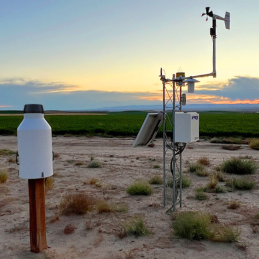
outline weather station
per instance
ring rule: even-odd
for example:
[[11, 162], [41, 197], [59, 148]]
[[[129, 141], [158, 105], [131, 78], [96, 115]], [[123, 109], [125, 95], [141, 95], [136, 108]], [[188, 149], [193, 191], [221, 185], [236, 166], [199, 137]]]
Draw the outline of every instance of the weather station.
[[230, 13], [226, 12], [224, 18], [213, 13], [210, 9], [210, 7], [206, 7], [206, 13], [203, 13], [202, 16], [207, 15], [206, 21], [210, 16], [212, 19], [212, 28], [210, 28], [210, 33], [213, 43], [213, 71], [210, 73], [190, 76], [186, 76], [184, 72], [180, 72], [173, 74], [172, 78], [168, 78], [163, 74], [163, 70], [161, 67], [159, 76], [163, 86], [163, 112], [157, 113], [149, 113], [146, 118], [133, 144], [133, 147], [148, 146], [154, 139], [161, 125], [163, 125], [163, 205], [167, 208], [167, 212], [176, 211], [177, 204], [182, 208], [182, 155], [187, 143], [195, 142], [199, 140], [199, 114], [195, 112], [182, 112], [182, 106], [186, 105], [186, 94], [182, 92], [182, 87], [188, 86], [188, 93], [194, 93], [195, 89], [195, 83], [200, 82], [194, 78], [208, 77], [211, 76], [216, 79], [216, 24], [217, 20], [224, 20], [226, 29], [230, 29]]

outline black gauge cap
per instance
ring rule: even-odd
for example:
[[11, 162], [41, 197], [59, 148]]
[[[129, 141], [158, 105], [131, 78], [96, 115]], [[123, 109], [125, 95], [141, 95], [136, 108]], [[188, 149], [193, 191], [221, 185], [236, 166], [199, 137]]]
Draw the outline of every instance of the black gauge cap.
[[24, 113], [44, 113], [44, 110], [42, 105], [40, 104], [26, 104], [24, 107]]

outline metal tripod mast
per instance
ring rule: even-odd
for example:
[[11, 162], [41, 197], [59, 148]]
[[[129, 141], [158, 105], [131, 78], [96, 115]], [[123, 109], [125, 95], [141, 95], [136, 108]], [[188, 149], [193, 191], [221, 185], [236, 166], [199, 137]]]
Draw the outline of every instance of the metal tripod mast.
[[212, 28], [210, 28], [210, 36], [212, 37], [213, 45], [213, 69], [212, 73], [198, 75], [187, 77], [185, 77], [185, 73], [178, 73], [173, 75], [172, 79], [167, 79], [162, 73], [162, 67], [160, 71], [160, 79], [163, 85], [163, 182], [164, 186], [163, 199], [164, 207], [170, 206], [168, 207], [167, 212], [172, 210], [175, 211], [178, 203], [182, 208], [182, 153], [187, 143], [176, 142], [175, 134], [176, 124], [176, 112], [181, 112], [182, 108], [182, 101], [186, 95], [182, 96], [182, 88], [187, 82], [188, 86], [188, 92], [193, 93], [194, 91], [194, 83], [199, 82], [193, 78], [213, 76], [216, 77], [216, 20], [224, 20], [226, 29], [230, 29], [230, 13], [226, 12], [224, 18], [213, 13], [208, 6], [206, 9], [206, 13], [201, 14], [212, 18]]
[[181, 111], [182, 107], [181, 98], [182, 87], [182, 83], [180, 82], [176, 85], [175, 78], [174, 74], [172, 80], [168, 80], [163, 76], [161, 70], [161, 80], [163, 84], [163, 112], [164, 116], [163, 121], [163, 180], [164, 188], [163, 199], [164, 207], [170, 206], [168, 210], [169, 212], [172, 208], [174, 212], [176, 209], [176, 205], [179, 204], [182, 208], [182, 152], [185, 146], [185, 143], [175, 143], [175, 133], [174, 129], [175, 121], [175, 113]]

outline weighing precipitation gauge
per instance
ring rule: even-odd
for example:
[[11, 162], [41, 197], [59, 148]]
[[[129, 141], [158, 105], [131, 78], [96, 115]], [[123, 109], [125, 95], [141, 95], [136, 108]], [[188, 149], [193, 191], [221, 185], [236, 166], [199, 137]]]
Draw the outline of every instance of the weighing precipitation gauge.
[[[186, 143], [193, 142], [199, 140], [199, 114], [195, 112], [182, 113], [182, 105], [186, 105], [186, 94], [182, 93], [182, 87], [188, 85], [188, 93], [194, 93], [194, 87], [196, 82], [200, 82], [194, 78], [213, 76], [216, 77], [216, 20], [224, 20], [226, 29], [230, 29], [230, 12], [225, 12], [225, 18], [217, 15], [210, 11], [210, 7], [206, 7], [206, 12], [201, 15], [207, 15], [206, 21], [210, 16], [212, 19], [212, 28], [210, 28], [210, 33], [213, 43], [213, 71], [210, 73], [186, 77], [184, 72], [180, 72], [173, 75], [172, 79], [167, 79], [163, 73], [163, 69], [160, 70], [160, 79], [163, 85], [163, 112], [157, 113], [149, 113], [146, 118], [133, 144], [133, 147], [148, 146], [154, 139], [161, 125], [163, 124], [163, 193], [163, 202], [165, 207], [168, 206], [167, 212], [172, 210], [176, 212], [176, 205], [179, 204], [182, 208], [182, 153], [185, 149]], [[181, 97], [176, 100], [177, 96]]]

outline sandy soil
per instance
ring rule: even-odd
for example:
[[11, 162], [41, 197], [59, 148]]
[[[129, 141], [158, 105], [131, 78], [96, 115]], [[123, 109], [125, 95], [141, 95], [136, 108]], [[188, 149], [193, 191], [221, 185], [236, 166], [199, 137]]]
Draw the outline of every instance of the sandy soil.
[[[205, 210], [218, 217], [220, 222], [239, 226], [241, 230], [240, 240], [236, 243], [216, 243], [208, 241], [191, 241], [177, 238], [173, 234], [170, 216], [165, 213], [166, 209], [162, 206], [163, 202], [163, 186], [154, 187], [154, 193], [150, 196], [130, 196], [125, 191], [126, 187], [139, 178], [147, 180], [157, 173], [162, 174], [162, 140], [158, 139], [153, 148], [132, 148], [133, 138], [65, 137], [53, 137], [53, 151], [60, 155], [54, 160], [55, 184], [53, 189], [48, 191], [46, 195], [46, 216], [48, 249], [38, 254], [30, 253], [28, 187], [27, 180], [18, 178], [18, 167], [11, 158], [15, 159], [15, 155], [9, 156], [0, 156], [0, 168], [9, 168], [9, 178], [5, 184], [0, 184], [0, 258], [17, 258], [21, 259], [34, 258], [54, 258], [58, 259], [71, 258], [150, 258], [154, 259], [171, 258], [200, 258], [245, 258], [250, 259], [259, 258], [259, 226], [251, 226], [255, 214], [259, 212], [259, 170], [253, 177], [257, 183], [257, 188], [252, 191], [238, 191], [221, 194], [208, 194], [210, 199], [203, 201], [198, 201], [193, 198], [195, 188], [205, 185], [208, 181], [208, 177], [199, 177], [190, 173], [185, 173], [192, 181], [191, 187], [183, 189], [183, 207], [177, 211], [200, 210]], [[126, 203], [129, 209], [127, 213], [107, 213], [99, 214], [94, 211], [82, 216], [61, 216], [56, 220], [59, 214], [59, 206], [62, 196], [75, 191], [86, 192], [115, 203]], [[259, 164], [258, 157], [259, 151], [252, 150], [245, 144], [240, 150], [232, 151], [221, 149], [221, 144], [211, 144], [207, 140], [195, 143], [189, 144], [183, 154], [184, 167], [187, 168], [186, 161], [197, 161], [199, 157], [207, 156], [211, 162], [210, 171], [224, 160], [233, 156], [251, 156]], [[133, 215], [141, 215], [153, 234], [148, 236], [136, 238], [132, 236], [121, 239], [114, 234], [120, 223]], [[0, 136], [0, 149], [6, 149], [17, 150], [17, 140], [15, 136]], [[92, 157], [103, 164], [103, 168], [86, 168]], [[102, 181], [102, 188], [83, 183], [93, 177]], [[236, 210], [227, 209], [228, 203], [233, 200], [241, 201], [241, 207]], [[73, 234], [64, 234], [64, 228], [70, 223], [76, 228]], [[153, 169], [154, 165], [160, 165], [161, 169]], [[75, 164], [82, 161], [82, 165]]]

